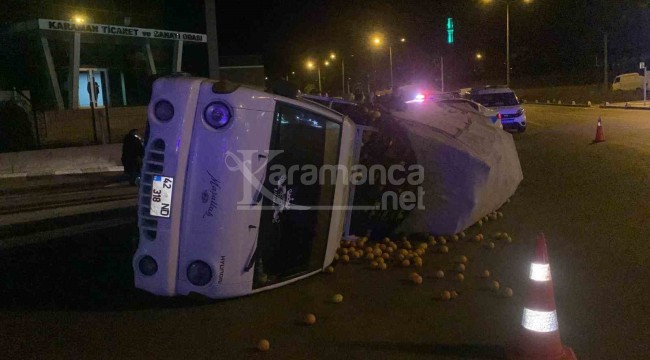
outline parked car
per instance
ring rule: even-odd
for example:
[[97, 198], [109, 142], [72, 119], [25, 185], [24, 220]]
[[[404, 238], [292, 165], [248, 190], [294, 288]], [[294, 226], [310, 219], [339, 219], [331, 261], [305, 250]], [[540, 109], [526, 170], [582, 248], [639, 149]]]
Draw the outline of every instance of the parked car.
[[637, 73], [627, 73], [616, 76], [612, 85], [612, 91], [628, 91], [639, 90], [643, 89], [643, 76]]
[[466, 97], [490, 109], [497, 111], [501, 116], [501, 121], [504, 130], [522, 132], [526, 131], [526, 116], [525, 112], [513, 90], [504, 86], [487, 86], [483, 88], [473, 88]]

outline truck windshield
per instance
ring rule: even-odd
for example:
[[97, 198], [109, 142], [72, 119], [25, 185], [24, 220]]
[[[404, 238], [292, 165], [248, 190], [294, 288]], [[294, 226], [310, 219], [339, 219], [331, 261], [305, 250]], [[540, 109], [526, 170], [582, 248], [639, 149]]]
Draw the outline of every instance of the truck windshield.
[[475, 94], [471, 95], [471, 100], [475, 101], [484, 106], [489, 107], [509, 106], [513, 106], [518, 105], [518, 101], [514, 93], [511, 92], [507, 93], [499, 93], [479, 94]]

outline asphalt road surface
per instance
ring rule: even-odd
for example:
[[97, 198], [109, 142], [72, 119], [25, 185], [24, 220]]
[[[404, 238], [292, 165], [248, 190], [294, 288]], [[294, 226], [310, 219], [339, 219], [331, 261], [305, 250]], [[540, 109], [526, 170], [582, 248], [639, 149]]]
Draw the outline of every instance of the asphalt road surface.
[[[131, 265], [133, 222], [103, 230], [0, 251], [0, 358], [142, 359], [147, 358], [272, 359], [503, 359], [504, 347], [515, 340], [519, 330], [535, 236], [543, 230], [548, 241], [562, 342], [573, 348], [579, 359], [639, 359], [649, 357], [650, 319], [650, 267], [646, 264], [650, 254], [650, 112], [641, 111], [530, 105], [526, 107], [529, 125], [526, 133], [514, 135], [525, 178], [511, 202], [503, 207], [504, 218], [469, 230], [467, 234], [509, 232], [515, 240], [512, 244], [498, 241], [493, 251], [467, 241], [451, 243], [449, 255], [427, 253], [424, 257], [423, 284], [418, 287], [405, 280], [413, 269], [391, 268], [382, 272], [369, 270], [366, 260], [337, 266], [334, 274], [319, 274], [298, 283], [248, 297], [223, 301], [157, 297], [133, 288]], [[451, 275], [452, 257], [462, 254], [469, 258], [465, 281], [437, 280], [432, 276], [439, 267]], [[489, 269], [502, 285], [514, 288], [513, 298], [502, 298], [485, 289], [486, 282], [477, 276], [482, 269]], [[606, 142], [592, 145], [598, 116], [602, 117]], [[461, 295], [449, 303], [436, 299], [443, 289], [456, 289]], [[302, 326], [298, 320], [308, 311], [318, 316], [314, 326]], [[270, 341], [271, 349], [262, 355], [253, 348], [262, 337]], [[333, 304], [327, 300], [336, 292], [344, 295], [343, 303]]]

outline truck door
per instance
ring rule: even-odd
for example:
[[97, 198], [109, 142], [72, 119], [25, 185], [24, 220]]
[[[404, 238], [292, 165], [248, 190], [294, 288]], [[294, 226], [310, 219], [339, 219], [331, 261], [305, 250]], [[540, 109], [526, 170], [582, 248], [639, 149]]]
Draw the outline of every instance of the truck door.
[[341, 132], [341, 124], [331, 119], [296, 106], [278, 102], [275, 113], [271, 137], [271, 146], [264, 187], [266, 192], [262, 200], [263, 209], [261, 217], [256, 258], [254, 288], [275, 284], [309, 272], [317, 270], [323, 266], [328, 237], [337, 173], [335, 169], [338, 162]]

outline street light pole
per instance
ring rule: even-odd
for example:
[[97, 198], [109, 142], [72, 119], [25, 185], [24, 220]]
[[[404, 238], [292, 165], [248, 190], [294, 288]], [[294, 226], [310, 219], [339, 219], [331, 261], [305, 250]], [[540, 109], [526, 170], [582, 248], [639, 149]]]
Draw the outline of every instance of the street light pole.
[[510, 22], [509, 17], [509, 7], [510, 1], [508, 0], [506, 2], [507, 15], [506, 17], [507, 27], [506, 25], [507, 34], [507, 64], [506, 62], [507, 68], [507, 85], [509, 88], [510, 84], [510, 55], [509, 34]]
[[320, 64], [317, 65], [318, 79], [319, 93], [322, 93], [321, 81], [321, 77]]
[[393, 70], [392, 51], [392, 47], [393, 46], [389, 45], [389, 53], [390, 71], [390, 88], [392, 91], [393, 87]]
[[342, 96], [345, 95], [345, 69], [344, 62], [344, 58], [342, 55], [341, 59], [342, 75]]

